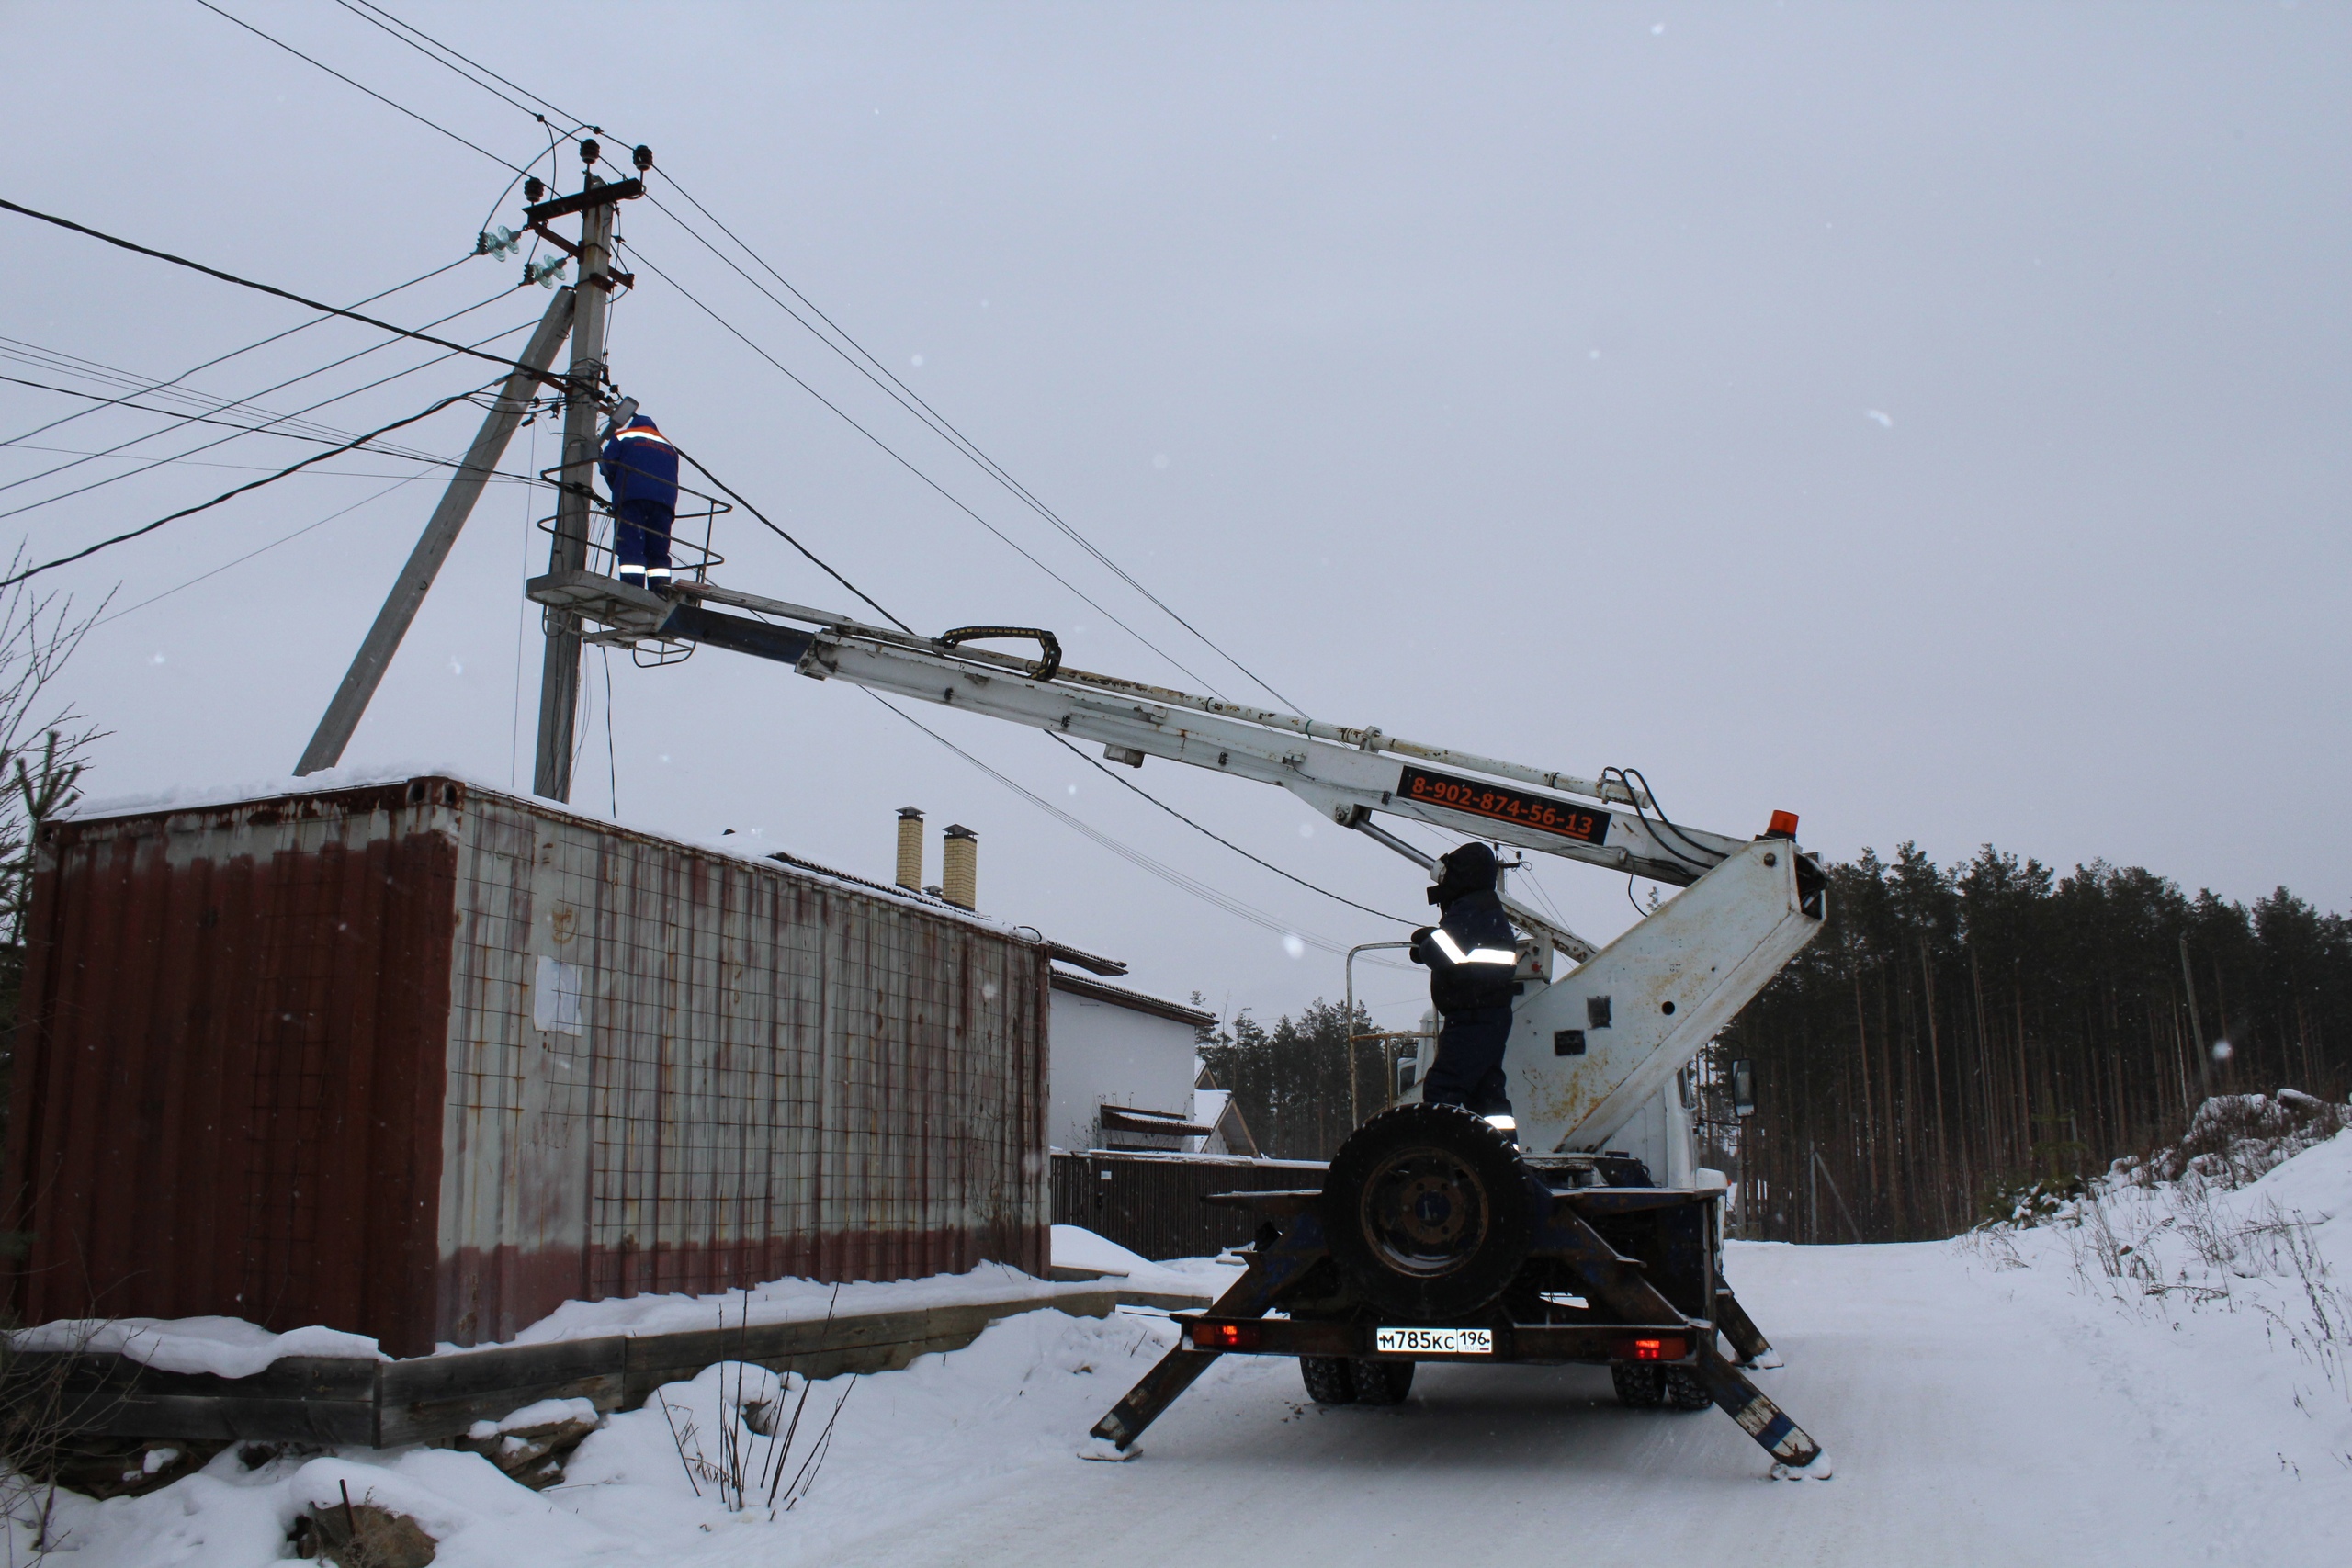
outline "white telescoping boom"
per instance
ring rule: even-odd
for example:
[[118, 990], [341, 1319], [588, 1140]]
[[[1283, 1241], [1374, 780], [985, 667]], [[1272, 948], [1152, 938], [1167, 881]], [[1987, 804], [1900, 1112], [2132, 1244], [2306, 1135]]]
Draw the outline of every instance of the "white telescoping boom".
[[[666, 597], [577, 569], [533, 579], [529, 597], [605, 628], [587, 640], [627, 646], [653, 640], [707, 645], [784, 662], [810, 678], [844, 680], [881, 693], [966, 709], [1102, 745], [1109, 760], [1137, 765], [1153, 756], [1284, 788], [1338, 824], [1364, 833], [1427, 867], [1432, 861], [1374, 822], [1386, 814], [1685, 888], [1601, 950], [1509, 899], [1511, 919], [1528, 931], [1506, 1066], [1522, 1146], [1534, 1154], [1599, 1151], [1617, 1140], [1649, 1145], [1664, 1185], [1689, 1185], [1687, 1134], [1622, 1138], [1650, 1108], [1671, 1120], [1675, 1075], [1811, 939], [1823, 919], [1823, 874], [1784, 829], [1750, 840], [1672, 825], [1621, 771], [1592, 779], [1415, 743], [1374, 729], [1345, 727], [1063, 667], [1053, 634], [1023, 627], [964, 627], [933, 639], [703, 582], [680, 581]], [[1012, 637], [1038, 643], [1034, 662], [967, 645]], [[1555, 982], [1550, 953], [1555, 948], [1577, 964]]]

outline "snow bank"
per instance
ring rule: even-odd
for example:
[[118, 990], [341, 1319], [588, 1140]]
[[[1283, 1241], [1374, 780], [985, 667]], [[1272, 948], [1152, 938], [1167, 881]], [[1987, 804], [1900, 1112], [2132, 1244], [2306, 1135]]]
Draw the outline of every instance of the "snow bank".
[[[814, 1321], [841, 1316], [1005, 1302], [1047, 1303], [1058, 1297], [1096, 1293], [1100, 1284], [1044, 1282], [1009, 1265], [984, 1263], [963, 1274], [944, 1274], [911, 1280], [831, 1284], [794, 1277], [711, 1295], [672, 1293], [566, 1303], [503, 1344], [460, 1347], [444, 1342], [435, 1355], [463, 1355], [516, 1345], [611, 1337], [631, 1337], [729, 1326]], [[184, 1319], [62, 1320], [15, 1332], [9, 1338], [15, 1348], [32, 1351], [119, 1352], [158, 1371], [242, 1377], [254, 1375], [285, 1356], [389, 1359], [373, 1338], [318, 1325], [275, 1334], [239, 1318], [199, 1317]], [[1136, 1259], [1156, 1282], [1140, 1288], [1215, 1294], [1214, 1281], [1229, 1270], [1214, 1260], [1198, 1260], [1204, 1271], [1181, 1272]]]
[[322, 1326], [303, 1327], [274, 1334], [243, 1320], [225, 1317], [196, 1317], [184, 1319], [60, 1320], [17, 1332], [9, 1337], [15, 1348], [28, 1351], [117, 1352], [160, 1371], [209, 1374], [232, 1378], [254, 1375], [286, 1356], [390, 1360], [373, 1338]]
[[[519, 1333], [509, 1344], [523, 1345], [615, 1336], [639, 1336], [732, 1326], [823, 1320], [828, 1317], [908, 1311], [1016, 1300], [1047, 1303], [1056, 1297], [1093, 1293], [1102, 1288], [1082, 1283], [1058, 1284], [1040, 1280], [1009, 1265], [985, 1262], [960, 1275], [942, 1274], [913, 1280], [830, 1284], [797, 1277], [712, 1294], [649, 1294], [592, 1302], [569, 1302]], [[435, 1354], [464, 1354], [498, 1346], [463, 1348], [444, 1344]]]
[[1239, 1258], [1228, 1253], [1215, 1258], [1185, 1258], [1156, 1263], [1083, 1227], [1057, 1224], [1052, 1227], [1052, 1261], [1055, 1268], [1097, 1272], [1126, 1291], [1150, 1296], [1194, 1296], [1205, 1302], [1213, 1300], [1238, 1277], [1244, 1266]]
[[[826, 1563], [854, 1561], [856, 1541], [918, 1518], [937, 1518], [951, 1534], [959, 1513], [1003, 1494], [1023, 1472], [1067, 1463], [1074, 1438], [1173, 1343], [1174, 1328], [1160, 1317], [1079, 1318], [1040, 1310], [999, 1322], [964, 1351], [923, 1357], [902, 1371], [810, 1383], [728, 1363], [664, 1388], [640, 1410], [611, 1416], [571, 1458], [564, 1484], [542, 1495], [521, 1486], [478, 1455], [434, 1449], [269, 1457], [232, 1447], [194, 1475], [147, 1495], [96, 1501], [60, 1493], [51, 1529], [78, 1568], [254, 1568], [282, 1560], [294, 1517], [314, 1506], [367, 1502], [413, 1517], [437, 1540], [436, 1568], [554, 1568], [591, 1562], [617, 1568], [707, 1562]], [[730, 1511], [724, 1477], [739, 1462], [750, 1506]], [[18, 1524], [12, 1542], [22, 1561], [33, 1538]]]

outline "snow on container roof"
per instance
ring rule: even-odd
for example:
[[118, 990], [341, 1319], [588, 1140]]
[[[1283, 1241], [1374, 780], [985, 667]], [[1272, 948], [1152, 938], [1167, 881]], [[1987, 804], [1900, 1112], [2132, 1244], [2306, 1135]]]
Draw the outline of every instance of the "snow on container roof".
[[960, 1271], [986, 1259], [1042, 1269], [1046, 1212], [1044, 1127], [1047, 948], [1033, 932], [809, 868], [613, 826], [436, 772], [337, 778], [233, 801], [193, 794], [92, 804], [41, 829], [2, 1224], [37, 1236], [10, 1285], [23, 1321], [107, 1315], [240, 1317], [273, 1329], [316, 1323], [377, 1338], [394, 1355], [508, 1337], [566, 1300], [718, 1289], [790, 1275], [848, 1280]]

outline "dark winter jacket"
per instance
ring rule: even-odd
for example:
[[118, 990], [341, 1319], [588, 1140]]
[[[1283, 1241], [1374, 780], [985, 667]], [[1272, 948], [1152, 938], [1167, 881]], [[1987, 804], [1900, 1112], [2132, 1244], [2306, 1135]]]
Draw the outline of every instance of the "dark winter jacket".
[[1516, 936], [1490, 884], [1486, 889], [1460, 894], [1443, 906], [1441, 925], [1417, 932], [1410, 957], [1431, 969], [1431, 999], [1438, 1011], [1444, 1016], [1510, 1005], [1518, 960]]
[[639, 414], [607, 442], [602, 453], [601, 470], [615, 509], [631, 502], [649, 504], [674, 513], [678, 492], [679, 458], [675, 450], [648, 418]]

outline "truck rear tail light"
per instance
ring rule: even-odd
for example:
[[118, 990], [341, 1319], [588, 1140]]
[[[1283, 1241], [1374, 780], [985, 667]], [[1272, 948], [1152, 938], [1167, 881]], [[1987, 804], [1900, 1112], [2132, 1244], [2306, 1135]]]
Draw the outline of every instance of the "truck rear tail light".
[[1196, 1348], [1214, 1349], [1250, 1349], [1257, 1347], [1261, 1339], [1261, 1328], [1255, 1324], [1203, 1322], [1192, 1325], [1191, 1337]]
[[1664, 1337], [1628, 1339], [1620, 1342], [1618, 1352], [1621, 1359], [1638, 1361], [1679, 1361], [1688, 1355], [1686, 1340], [1680, 1337]]

